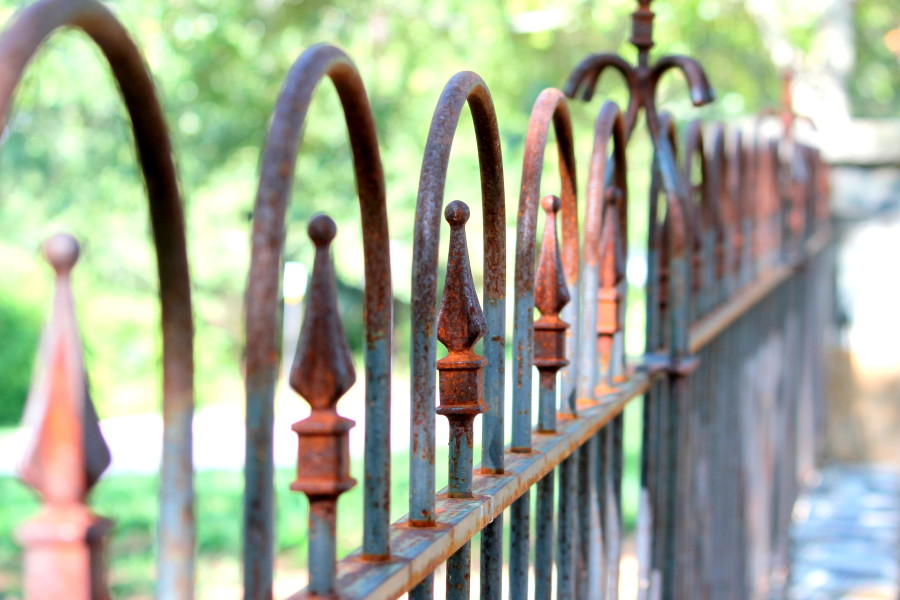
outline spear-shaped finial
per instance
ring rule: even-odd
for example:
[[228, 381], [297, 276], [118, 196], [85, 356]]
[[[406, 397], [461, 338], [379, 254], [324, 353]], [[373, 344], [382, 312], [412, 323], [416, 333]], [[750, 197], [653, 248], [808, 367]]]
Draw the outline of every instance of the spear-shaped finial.
[[[81, 502], [110, 463], [109, 450], [100, 432], [98, 420], [88, 392], [72, 296], [70, 274], [79, 257], [80, 250], [77, 241], [68, 234], [57, 234], [45, 242], [43, 249], [46, 258], [55, 271], [56, 287], [53, 314], [45, 331], [39, 367], [40, 372], [30, 393], [26, 418], [35, 435], [20, 469], [21, 478], [44, 497], [48, 503]], [[56, 426], [60, 421], [66, 424], [65, 430], [58, 430]]]
[[565, 357], [565, 333], [570, 325], [559, 318], [559, 313], [570, 300], [560, 255], [556, 227], [556, 220], [561, 204], [560, 198], [548, 194], [542, 200], [542, 206], [545, 212], [545, 222], [535, 283], [535, 305], [542, 315], [534, 322], [534, 363], [540, 372], [539, 431], [552, 432], [556, 430], [556, 373], [570, 362]]
[[337, 305], [337, 287], [330, 254], [330, 246], [337, 232], [336, 223], [327, 215], [318, 215], [309, 222], [308, 234], [316, 247], [313, 271], [307, 292], [307, 306], [289, 381], [292, 388], [309, 402], [314, 410], [333, 408], [338, 400], [355, 382], [355, 373]]
[[436, 412], [448, 418], [450, 426], [450, 446], [449, 497], [467, 498], [472, 496], [473, 444], [473, 423], [474, 417], [488, 409], [483, 400], [483, 369], [488, 360], [473, 351], [473, 346], [486, 332], [486, 322], [477, 297], [469, 261], [464, 227], [470, 215], [469, 207], [461, 201], [452, 201], [446, 208], [445, 217], [451, 228], [447, 272], [438, 320], [438, 338], [449, 351], [447, 356], [437, 361], [439, 377], [440, 405]]
[[438, 320], [438, 338], [451, 353], [462, 353], [471, 352], [471, 347], [486, 333], [486, 322], [477, 297], [469, 261], [464, 227], [471, 215], [467, 204], [457, 200], [449, 203], [445, 210], [445, 217], [451, 228], [448, 263], [444, 289]]
[[289, 380], [291, 387], [307, 400], [313, 410], [309, 417], [294, 424], [291, 428], [299, 435], [297, 476], [290, 489], [306, 493], [310, 502], [309, 527], [309, 551], [310, 593], [324, 598], [335, 594], [336, 566], [336, 504], [338, 496], [356, 484], [350, 474], [349, 431], [355, 423], [337, 414], [336, 402], [355, 383], [355, 374], [337, 304], [337, 287], [330, 254], [330, 245], [336, 234], [336, 225], [330, 217], [319, 214], [310, 221], [308, 232], [316, 247], [314, 266], [307, 293], [307, 304], [296, 353]]
[[89, 395], [73, 302], [70, 274], [79, 257], [79, 247], [74, 237], [58, 233], [43, 244], [44, 255], [55, 271], [56, 287], [52, 315], [44, 331], [36, 372], [25, 411], [25, 425], [33, 435], [19, 470], [21, 479], [42, 497], [42, 512], [18, 531], [25, 548], [25, 590], [28, 598], [62, 598], [87, 599], [109, 598], [102, 561], [103, 537], [111, 523], [93, 514], [86, 505], [86, 496], [110, 463], [110, 453], [99, 427], [98, 419]]

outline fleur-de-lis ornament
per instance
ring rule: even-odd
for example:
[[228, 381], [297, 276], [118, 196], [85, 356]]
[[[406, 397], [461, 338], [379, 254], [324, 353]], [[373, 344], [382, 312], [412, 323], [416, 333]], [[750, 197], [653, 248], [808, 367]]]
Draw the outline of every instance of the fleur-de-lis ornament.
[[714, 100], [714, 94], [702, 66], [694, 58], [678, 55], [665, 56], [650, 64], [650, 51], [653, 46], [653, 21], [655, 16], [650, 7], [651, 0], [639, 0], [637, 9], [632, 15], [632, 33], [630, 41], [638, 50], [638, 61], [634, 66], [618, 55], [606, 53], [593, 54], [584, 59], [571, 74], [565, 88], [566, 95], [574, 98], [580, 89], [583, 101], [589, 101], [603, 71], [608, 67], [618, 70], [628, 83], [630, 95], [625, 117], [626, 131], [630, 137], [636, 125], [639, 112], [643, 109], [654, 145], [662, 132], [656, 106], [656, 94], [659, 82], [665, 72], [673, 68], [681, 70], [689, 85], [691, 100], [696, 107], [704, 105]]

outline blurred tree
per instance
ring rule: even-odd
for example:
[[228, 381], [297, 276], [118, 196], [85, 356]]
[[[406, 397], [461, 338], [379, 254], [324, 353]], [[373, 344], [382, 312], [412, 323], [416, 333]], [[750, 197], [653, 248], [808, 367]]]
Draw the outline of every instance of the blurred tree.
[[[627, 44], [633, 0], [562, 0], [550, 4], [533, 0], [499, 0], [492, 2], [393, 0], [256, 0], [228, 3], [211, 0], [119, 0], [112, 6], [143, 50], [156, 79], [173, 137], [186, 202], [197, 320], [197, 380], [199, 402], [242, 401], [241, 366], [243, 295], [248, 263], [249, 233], [259, 159], [270, 114], [285, 74], [304, 48], [319, 41], [337, 44], [353, 56], [368, 87], [380, 133], [386, 171], [396, 294], [400, 303], [409, 299], [411, 244], [419, 166], [431, 115], [444, 83], [456, 70], [471, 69], [482, 75], [493, 93], [503, 138], [510, 228], [514, 221], [524, 135], [532, 102], [543, 87], [562, 86], [571, 68], [589, 51], [622, 51], [630, 61], [635, 51]], [[43, 271], [29, 265], [42, 238], [63, 227], [85, 241], [84, 254], [75, 283], [90, 372], [101, 414], [155, 409], [159, 400], [159, 346], [156, 284], [143, 196], [126, 118], [103, 58], [80, 35], [66, 32], [52, 37], [23, 80], [0, 155], [4, 175], [0, 190], [0, 256], [22, 262], [28, 281], [50, 278]], [[720, 100], [702, 111], [691, 108], [681, 81], [666, 82], [661, 102], [683, 117], [721, 118], [747, 113], [778, 102], [779, 80], [754, 19], [740, 0], [655, 1], [658, 53], [689, 53], [704, 63]], [[338, 272], [346, 289], [362, 287], [362, 265], [350, 157], [335, 93], [325, 85], [312, 108], [297, 169], [286, 258], [309, 263], [312, 253], [301, 226], [314, 212], [327, 211], [339, 222]], [[448, 180], [448, 197], [473, 201], [479, 194], [474, 139], [464, 116]], [[604, 98], [626, 101], [622, 83], [610, 75], [590, 106], [573, 106], [582, 173], [587, 165], [593, 114]], [[647, 142], [638, 142], [631, 155], [634, 244], [643, 244], [645, 226], [639, 217], [648, 158]], [[24, 287], [0, 273], [0, 292], [6, 304], [25, 298]], [[0, 21], [10, 20], [20, 1], [0, 0]], [[361, 330], [351, 326], [353, 347], [360, 348]], [[480, 235], [469, 236], [473, 254], [480, 252]], [[401, 348], [409, 339], [400, 322], [397, 338]], [[554, 191], [557, 177], [547, 175], [546, 192]], [[30, 291], [27, 302], [41, 307]], [[342, 295], [349, 305], [358, 294]]]
[[857, 0], [856, 36], [857, 40], [857, 58], [852, 77], [851, 96], [854, 116], [883, 117], [900, 118], [900, 3], [874, 0]]

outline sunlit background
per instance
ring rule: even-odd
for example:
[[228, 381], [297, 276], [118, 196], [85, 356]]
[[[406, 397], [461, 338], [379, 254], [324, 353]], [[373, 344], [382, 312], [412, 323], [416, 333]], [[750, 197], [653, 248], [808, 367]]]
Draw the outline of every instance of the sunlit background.
[[[272, 109], [286, 71], [304, 48], [321, 41], [341, 45], [357, 62], [375, 111], [386, 173], [396, 308], [394, 406], [395, 518], [406, 512], [403, 482], [407, 470], [410, 266], [418, 173], [431, 114], [444, 83], [458, 70], [476, 70], [488, 84], [498, 111], [506, 174], [508, 247], [512, 248], [524, 136], [531, 105], [543, 87], [561, 87], [571, 69], [590, 51], [619, 51], [631, 60], [635, 53], [627, 43], [632, 0], [370, 1], [268, 0], [221, 2], [214, 0], [120, 0], [110, 4], [143, 51], [155, 77], [172, 134], [185, 202], [196, 317], [196, 442], [200, 593], [208, 599], [235, 595], [239, 581], [241, 469], [243, 458], [243, 295], [249, 260], [249, 234], [260, 153]], [[93, 398], [113, 453], [113, 466], [93, 496], [96, 511], [117, 521], [111, 549], [113, 596], [145, 598], [152, 594], [157, 463], [161, 448], [159, 310], [145, 199], [125, 113], [102, 56], [78, 33], [53, 36], [24, 79], [0, 151], [0, 502], [0, 599], [19, 598], [21, 555], [11, 532], [36, 508], [36, 500], [12, 476], [24, 436], [18, 429], [40, 328], [49, 307], [52, 277], [36, 252], [42, 240], [60, 229], [73, 233], [84, 247], [75, 276], [75, 292]], [[889, 216], [900, 196], [900, 4], [878, 0], [656, 0], [656, 53], [684, 53], [701, 60], [716, 91], [718, 101], [701, 109], [692, 108], [679, 78], [666, 79], [658, 102], [679, 119], [736, 120], [782, 106], [782, 73], [794, 71], [794, 109], [815, 119], [826, 155], [841, 165], [835, 184], [840, 214], [861, 220], [876, 210]], [[324, 85], [312, 107], [297, 169], [286, 250], [285, 287], [285, 358], [290, 358], [299, 325], [311, 248], [304, 225], [315, 212], [328, 212], [338, 223], [336, 262], [345, 327], [360, 371], [362, 338], [362, 250], [349, 150], [335, 93]], [[888, 380], [900, 372], [900, 320], [893, 317], [900, 294], [892, 256], [900, 256], [900, 222], [888, 219], [849, 234], [853, 251], [843, 257], [842, 297], [850, 325], [843, 365], [848, 372], [879, 373]], [[304, 584], [306, 499], [286, 491], [297, 446], [289, 424], [305, 416], [306, 404], [284, 387], [276, 404], [279, 584], [284, 592]], [[649, 149], [645, 131], [639, 130], [629, 148], [631, 309], [629, 349], [642, 349], [640, 311]], [[472, 204], [469, 244], [477, 284], [481, 280], [477, 161], [469, 117], [464, 115], [451, 164], [446, 194]], [[586, 170], [593, 116], [603, 100], [627, 101], [621, 80], [606, 77], [591, 104], [572, 103], [581, 174]], [[343, 553], [360, 544], [359, 525], [353, 520], [361, 494], [342, 497], [341, 546]], [[362, 389], [358, 384], [340, 405], [340, 412], [359, 421], [350, 443], [357, 458], [362, 444]], [[886, 439], [900, 430], [897, 408], [891, 424], [874, 417]], [[7, 22], [22, 3], [0, 0], [0, 22]], [[878, 460], [900, 462], [899, 450], [877, 446]], [[555, 158], [548, 153], [546, 192], [555, 184]], [[857, 435], [865, 438], [870, 416], [862, 415]], [[860, 441], [847, 455], [866, 450]]]

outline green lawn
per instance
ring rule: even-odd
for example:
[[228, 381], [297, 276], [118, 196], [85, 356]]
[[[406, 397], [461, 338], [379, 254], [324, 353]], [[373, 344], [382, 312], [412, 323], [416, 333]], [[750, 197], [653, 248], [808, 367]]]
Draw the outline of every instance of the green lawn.
[[[158, 480], [155, 476], [117, 474], [103, 478], [90, 497], [94, 511], [115, 521], [109, 544], [110, 582], [114, 598], [152, 598], [154, 575], [154, 544], [157, 513]], [[198, 589], [200, 598], [235, 597], [240, 584], [240, 536], [242, 505], [242, 473], [229, 471], [203, 471], [196, 475], [198, 555]], [[14, 478], [3, 476], [0, 480], [0, 498], [4, 507], [0, 514], [0, 600], [10, 600], [21, 597], [21, 552], [14, 538], [15, 529], [37, 511], [37, 498]], [[302, 581], [306, 552], [306, 498], [288, 490], [294, 474], [290, 469], [276, 471], [278, 578]], [[626, 468], [623, 495], [626, 529], [633, 528], [637, 499], [637, 480], [640, 437], [640, 403], [636, 402], [626, 413]], [[361, 517], [362, 487], [358, 485], [339, 500], [338, 534], [340, 555], [346, 554], [361, 544]], [[392, 477], [392, 520], [398, 519], [405, 513], [408, 489], [408, 455], [394, 457]], [[437, 480], [440, 488], [446, 481], [446, 448], [441, 447], [437, 459]], [[362, 471], [362, 462], [353, 463], [353, 472], [358, 479]]]

